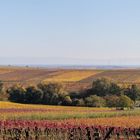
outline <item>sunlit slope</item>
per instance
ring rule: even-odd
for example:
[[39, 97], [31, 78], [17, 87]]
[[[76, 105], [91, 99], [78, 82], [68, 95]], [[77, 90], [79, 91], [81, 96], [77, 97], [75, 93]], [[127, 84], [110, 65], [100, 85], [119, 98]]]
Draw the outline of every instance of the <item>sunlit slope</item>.
[[[78, 90], [82, 87], [83, 88], [86, 86], [76, 83], [82, 80], [95, 75], [104, 71], [100, 70], [83, 70], [69, 69], [63, 70], [65, 69], [58, 69], [34, 68], [29, 68], [21, 67], [23, 68], [13, 67], [0, 67], [0, 80], [3, 81], [4, 85], [7, 87], [9, 87], [16, 84], [19, 84], [23, 86], [36, 85], [41, 82], [47, 82], [45, 83], [52, 82], [62, 82], [63, 84], [68, 83], [65, 87], [69, 90]], [[74, 87], [73, 85], [74, 83]]]
[[70, 81], [68, 82], [75, 81], [79, 81], [81, 80], [97, 74], [103, 71], [99, 70], [77, 70], [69, 69], [71, 70], [57, 69], [50, 69], [32, 68], [18, 68], [10, 67], [4, 68], [0, 67], [0, 80], [7, 81], [11, 81], [16, 82], [21, 81], [19, 82], [28, 81], [32, 81], [30, 82], [37, 81], [63, 81]]
[[133, 83], [140, 84], [140, 70], [105, 70], [107, 71], [103, 71], [103, 72], [92, 76], [84, 79], [80, 81], [82, 82], [89, 83], [96, 79], [101, 78], [105, 78], [109, 79], [118, 83], [126, 83], [130, 84]]
[[22, 86], [36, 85], [41, 82], [47, 82], [45, 83], [52, 82], [59, 82], [63, 83], [68, 91], [75, 91], [91, 87], [93, 80], [100, 78], [107, 78], [116, 82], [120, 84], [136, 84], [140, 85], [140, 69], [136, 69], [130, 70], [131, 69], [123, 70], [117, 70], [119, 69], [113, 70], [88, 70], [64, 69], [53, 69], [39, 68], [21, 67], [0, 67], [0, 81], [1, 79], [4, 83], [5, 87], [8, 87], [17, 84], [24, 85]]
[[95, 75], [102, 72], [103, 71], [88, 70], [68, 70], [70, 71], [65, 71], [65, 72], [55, 76], [49, 77], [51, 78], [47, 78], [43, 81], [48, 82], [53, 82], [51, 81], [60, 82], [76, 82], [84, 79]]

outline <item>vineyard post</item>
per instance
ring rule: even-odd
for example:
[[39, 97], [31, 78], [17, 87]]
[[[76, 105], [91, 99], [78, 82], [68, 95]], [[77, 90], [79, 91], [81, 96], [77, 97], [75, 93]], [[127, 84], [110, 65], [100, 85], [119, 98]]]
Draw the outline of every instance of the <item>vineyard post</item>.
[[104, 139], [102, 140], [107, 140], [108, 137], [109, 139], [110, 134], [113, 132], [114, 128], [115, 127], [111, 127], [109, 131], [107, 133]]

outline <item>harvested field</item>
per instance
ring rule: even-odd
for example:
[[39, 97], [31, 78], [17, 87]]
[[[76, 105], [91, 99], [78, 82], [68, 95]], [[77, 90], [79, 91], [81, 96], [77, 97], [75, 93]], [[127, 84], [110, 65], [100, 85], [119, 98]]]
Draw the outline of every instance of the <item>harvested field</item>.
[[0, 80], [4, 82], [5, 86], [8, 87], [13, 85], [18, 84], [25, 86], [30, 85], [35, 85], [41, 82], [59, 82], [63, 83], [68, 91], [75, 91], [91, 87], [92, 81], [99, 78], [107, 78], [116, 82], [119, 84], [126, 84], [128, 85], [133, 83], [136, 84], [140, 85], [140, 70], [133, 69], [133, 70], [87, 70], [66, 69], [52, 69], [38, 68], [20, 67], [1, 67], [0, 70]]
[[65, 71], [65, 72], [60, 74], [56, 76], [53, 76], [44, 80], [44, 81], [49, 82], [53, 81], [58, 82], [76, 82], [84, 79], [85, 78], [96, 75], [97, 74], [102, 72], [103, 71], [99, 71], [87, 70], [68, 70], [70, 71]]
[[[52, 82], [59, 82], [64, 83], [64, 84], [68, 90], [71, 90], [73, 87], [74, 91], [76, 87], [79, 89], [81, 88], [81, 83], [80, 86], [77, 86], [74, 84], [80, 85], [76, 82], [79, 82], [84, 79], [97, 74], [98, 73], [103, 72], [99, 70], [72, 70], [54, 69], [32, 68], [28, 68], [6, 67], [1, 67], [0, 70], [0, 80], [4, 82], [5, 86], [8, 87], [13, 85], [18, 84], [25, 86], [30, 85], [35, 85], [41, 82], [47, 82], [45, 83]], [[84, 86], [85, 87], [83, 84], [82, 87]]]
[[140, 70], [105, 70], [107, 71], [103, 71], [102, 73], [97, 74], [94, 76], [89, 77], [82, 80], [80, 82], [88, 83], [93, 81], [95, 79], [101, 78], [105, 78], [109, 79], [118, 83], [122, 83], [131, 84], [131, 83], [140, 84]]

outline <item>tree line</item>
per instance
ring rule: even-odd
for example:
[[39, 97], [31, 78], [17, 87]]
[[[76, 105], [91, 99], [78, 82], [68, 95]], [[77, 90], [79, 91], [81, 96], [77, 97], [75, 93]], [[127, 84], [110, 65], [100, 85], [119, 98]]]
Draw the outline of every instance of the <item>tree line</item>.
[[122, 87], [120, 86], [116, 83], [104, 78], [94, 80], [92, 84], [92, 88], [83, 90], [78, 92], [67, 92], [63, 86], [62, 84], [56, 83], [49, 83], [47, 84], [41, 83], [36, 86], [29, 86], [25, 88], [21, 86], [13, 86], [7, 89], [8, 99], [10, 101], [19, 103], [34, 104], [56, 105], [75, 106], [99, 107], [133, 107], [137, 100], [140, 100], [140, 90], [138, 86], [137, 85], [133, 85], [126, 87]]

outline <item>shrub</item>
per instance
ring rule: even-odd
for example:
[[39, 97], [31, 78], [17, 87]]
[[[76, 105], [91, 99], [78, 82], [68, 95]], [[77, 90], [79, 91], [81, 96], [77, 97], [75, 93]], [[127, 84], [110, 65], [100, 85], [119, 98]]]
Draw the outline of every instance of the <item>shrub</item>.
[[62, 104], [63, 105], [69, 106], [72, 105], [72, 101], [71, 97], [67, 95], [68, 96], [63, 97]]
[[134, 106], [134, 102], [128, 97], [126, 95], [122, 95], [119, 97], [119, 101], [117, 107], [123, 107], [123, 108], [125, 107], [130, 108], [128, 107], [133, 107]]
[[72, 100], [72, 105], [75, 106], [85, 106], [85, 103], [83, 99], [81, 99], [83, 98], [79, 99], [76, 98]]
[[95, 95], [92, 95], [90, 96], [86, 98], [85, 97], [85, 102], [86, 106], [93, 107], [102, 107], [106, 105], [104, 104], [106, 104], [104, 99], [100, 97]]

